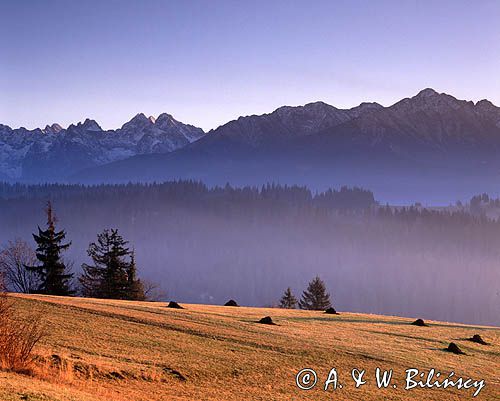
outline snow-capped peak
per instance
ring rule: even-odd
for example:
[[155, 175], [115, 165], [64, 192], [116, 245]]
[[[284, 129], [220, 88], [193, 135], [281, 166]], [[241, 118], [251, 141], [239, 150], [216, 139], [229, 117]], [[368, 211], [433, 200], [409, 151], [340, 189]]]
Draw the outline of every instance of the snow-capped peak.
[[[76, 124], [72, 124], [65, 130], [58, 124], [47, 125], [44, 129], [29, 130], [22, 128], [13, 130], [7, 126], [0, 126], [0, 176], [4, 175], [12, 179], [24, 178], [29, 179], [36, 177], [51, 180], [63, 178], [84, 167], [97, 166], [141, 154], [167, 153], [182, 147], [204, 135], [203, 130], [177, 121], [167, 114], [161, 114], [159, 122], [153, 117], [147, 117], [140, 112], [120, 129], [116, 130], [103, 131], [97, 122], [88, 118]], [[45, 172], [46, 176], [40, 177], [40, 170]]]
[[142, 128], [146, 126], [153, 125], [153, 121], [149, 118], [143, 113], [138, 113], [128, 122], [123, 125], [121, 129], [133, 129]]
[[176, 121], [171, 115], [166, 113], [161, 113], [156, 120], [155, 124], [160, 127], [167, 127], [175, 124], [177, 122]]
[[59, 125], [60, 124], [54, 123], [51, 125], [46, 125], [46, 127], [41, 131], [46, 134], [54, 134], [58, 133], [64, 129]]
[[83, 128], [84, 130], [91, 131], [102, 131], [102, 129], [96, 121], [88, 118], [82, 123], [80, 121], [77, 125], [78, 128]]

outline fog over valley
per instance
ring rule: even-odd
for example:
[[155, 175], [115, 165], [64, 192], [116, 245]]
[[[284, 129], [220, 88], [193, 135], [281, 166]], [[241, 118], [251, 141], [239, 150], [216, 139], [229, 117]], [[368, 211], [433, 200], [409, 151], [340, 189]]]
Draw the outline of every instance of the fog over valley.
[[499, 201], [480, 196], [466, 205], [436, 210], [419, 207], [397, 208], [377, 204], [370, 191], [348, 188], [316, 194], [304, 187], [265, 186], [240, 188], [226, 187], [210, 188], [201, 183], [184, 181], [150, 185], [114, 185], [91, 187], [54, 185], [28, 186], [4, 184], [0, 186], [0, 244], [19, 237], [34, 245], [31, 234], [46, 223], [44, 211], [47, 200], [51, 199], [57, 218], [58, 228], [64, 228], [72, 245], [64, 257], [74, 262], [74, 272], [79, 274], [81, 264], [90, 261], [85, 252], [88, 246], [104, 228], [117, 228], [135, 250], [138, 270], [141, 277], [158, 283], [169, 298], [182, 302], [222, 304], [232, 297], [241, 305], [275, 305], [288, 286], [298, 297], [309, 280], [318, 274], [326, 282], [336, 309], [482, 324], [500, 324], [499, 264], [500, 260], [500, 224], [496, 220]]

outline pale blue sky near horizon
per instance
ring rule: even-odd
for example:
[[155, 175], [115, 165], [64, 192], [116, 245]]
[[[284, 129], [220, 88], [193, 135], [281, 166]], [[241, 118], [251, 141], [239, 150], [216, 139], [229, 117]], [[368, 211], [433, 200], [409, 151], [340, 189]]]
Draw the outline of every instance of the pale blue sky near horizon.
[[96, 119], [104, 129], [117, 128], [140, 112], [155, 116], [166, 111], [179, 120], [208, 130], [243, 115], [267, 113], [283, 105], [298, 105], [320, 100], [341, 108], [353, 107], [364, 101], [376, 101], [386, 106], [428, 87], [468, 100], [476, 101], [486, 98], [500, 106], [500, 2], [495, 0], [391, 1], [303, 1], [143, 0], [90, 0], [82, 2], [58, 0], [0, 0], [0, 122], [15, 128], [22, 126], [30, 129], [57, 122], [64, 126], [89, 118]]

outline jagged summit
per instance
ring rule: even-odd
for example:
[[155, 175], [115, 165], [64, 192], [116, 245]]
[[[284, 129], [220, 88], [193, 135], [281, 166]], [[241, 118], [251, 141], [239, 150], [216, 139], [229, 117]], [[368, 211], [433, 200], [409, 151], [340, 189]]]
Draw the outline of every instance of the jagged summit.
[[104, 131], [96, 121], [89, 118], [63, 129], [59, 124], [48, 125], [43, 129], [28, 130], [23, 128], [13, 130], [9, 127], [0, 125], [0, 176], [6, 176], [11, 179], [59, 180], [81, 169], [101, 165], [140, 154], [167, 153], [189, 144], [204, 135], [204, 131], [199, 128], [181, 123], [165, 112], [158, 121], [153, 117], [146, 117], [143, 113], [139, 113], [117, 130]]
[[58, 133], [63, 130], [62, 126], [56, 123], [51, 124], [53, 125], [46, 125], [46, 126], [42, 131], [46, 134], [54, 134]]
[[77, 125], [78, 128], [81, 128], [85, 130], [92, 131], [102, 131], [102, 129], [98, 123], [94, 120], [87, 118], [83, 123], [79, 122]]
[[162, 113], [156, 118], [155, 123], [156, 125], [166, 127], [166, 126], [175, 125], [177, 122], [171, 115], [166, 113]]
[[143, 127], [148, 125], [155, 124], [143, 113], [138, 113], [129, 121], [122, 126], [122, 129], [126, 129], [130, 127]]
[[86, 118], [83, 123], [82, 121], [78, 122], [75, 126], [75, 124], [70, 124], [67, 129], [66, 131], [97, 131], [102, 131], [102, 129], [98, 123], [94, 120], [92, 120], [88, 118]]

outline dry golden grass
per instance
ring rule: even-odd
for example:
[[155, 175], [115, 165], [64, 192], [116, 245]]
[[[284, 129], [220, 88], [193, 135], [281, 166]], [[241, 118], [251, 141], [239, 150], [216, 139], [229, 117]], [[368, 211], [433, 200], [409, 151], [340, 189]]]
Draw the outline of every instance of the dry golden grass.
[[[477, 398], [485, 400], [500, 399], [500, 329], [447, 323], [431, 322], [430, 328], [408, 325], [413, 319], [345, 313], [335, 316], [311, 311], [196, 305], [186, 305], [184, 310], [167, 309], [164, 303], [131, 302], [59, 297], [15, 295], [15, 307], [20, 317], [42, 312], [50, 334], [35, 351], [40, 355], [35, 378], [0, 371], [0, 400], [100, 400], [236, 400], [339, 399], [362, 400], [389, 399], [442, 400], [471, 399], [473, 390], [436, 389], [404, 390], [405, 369], [413, 367], [427, 371], [434, 367], [445, 375], [454, 370], [457, 376], [486, 380], [486, 386]], [[315, 389], [301, 392], [295, 385], [295, 373], [305, 367], [315, 368], [320, 381]], [[377, 389], [374, 383], [374, 371], [376, 367], [395, 370], [394, 381], [399, 388]], [[327, 393], [320, 389], [331, 367], [336, 367], [344, 387]], [[350, 374], [353, 368], [366, 369], [367, 384], [355, 390]], [[442, 351], [451, 340], [457, 343], [468, 355], [455, 355]], [[483, 346], [464, 340], [477, 332], [492, 345]], [[267, 314], [279, 325], [273, 326], [260, 325], [254, 322]]]

